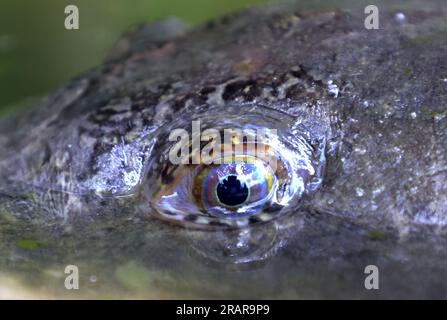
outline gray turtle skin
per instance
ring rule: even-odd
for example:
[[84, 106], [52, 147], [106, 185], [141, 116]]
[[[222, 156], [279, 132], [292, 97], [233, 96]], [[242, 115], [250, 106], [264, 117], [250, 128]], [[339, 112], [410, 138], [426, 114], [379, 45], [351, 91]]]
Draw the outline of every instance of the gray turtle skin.
[[[19, 279], [27, 294], [69, 297], [231, 298], [447, 298], [446, 244], [447, 192], [447, 9], [442, 1], [380, 3], [380, 30], [367, 30], [364, 26], [364, 6], [310, 9], [304, 5], [293, 4], [244, 10], [190, 31], [174, 20], [137, 28], [119, 40], [104, 64], [78, 77], [48, 96], [38, 105], [28, 111], [3, 120], [0, 127], [0, 276]], [[301, 130], [288, 132], [324, 143], [326, 159], [321, 187], [274, 220], [239, 230], [228, 230], [215, 227], [199, 230], [191, 223], [180, 226], [161, 220], [142, 202], [141, 194], [150, 179], [166, 179], [170, 174], [155, 164], [164, 150], [167, 130], [200, 115], [206, 120], [208, 110], [221, 110], [222, 116], [234, 109], [241, 110], [241, 118], [249, 118], [254, 109], [267, 113], [271, 109], [287, 114]], [[75, 293], [64, 290], [61, 274], [68, 264], [80, 267], [81, 289]], [[376, 265], [380, 271], [380, 290], [365, 290], [366, 265]]]

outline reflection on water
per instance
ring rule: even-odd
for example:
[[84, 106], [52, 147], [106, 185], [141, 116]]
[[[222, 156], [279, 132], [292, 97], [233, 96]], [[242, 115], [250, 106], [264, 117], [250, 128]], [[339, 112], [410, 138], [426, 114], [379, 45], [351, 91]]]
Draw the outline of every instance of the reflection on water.
[[[123, 218], [103, 219], [87, 224], [83, 223], [71, 226], [39, 228], [1, 219], [1, 277], [0, 297], [129, 298], [311, 298], [402, 296], [413, 297], [418, 295], [439, 296], [443, 291], [433, 291], [433, 279], [439, 279], [446, 276], [443, 266], [438, 264], [440, 257], [446, 256], [445, 250], [427, 250], [428, 243], [421, 244], [420, 239], [411, 239], [397, 246], [396, 239], [391, 235], [383, 231], [369, 229], [327, 214], [298, 212], [249, 230], [217, 231], [193, 231], [178, 227], [156, 220], [145, 220]], [[365, 265], [374, 264], [379, 266], [386, 284], [377, 292], [366, 291], [363, 286]], [[70, 292], [64, 288], [65, 265], [75, 265], [79, 268], [80, 290]]]
[[[280, 239], [281, 235], [280, 224], [276, 223], [271, 223], [262, 227], [258, 227], [228, 230], [220, 230], [206, 233], [194, 231], [188, 232], [189, 239], [193, 250], [206, 259], [222, 265], [230, 265], [253, 264], [267, 259], [275, 254], [276, 250], [285, 244], [285, 239]], [[296, 226], [297, 232], [299, 231], [299, 226]]]

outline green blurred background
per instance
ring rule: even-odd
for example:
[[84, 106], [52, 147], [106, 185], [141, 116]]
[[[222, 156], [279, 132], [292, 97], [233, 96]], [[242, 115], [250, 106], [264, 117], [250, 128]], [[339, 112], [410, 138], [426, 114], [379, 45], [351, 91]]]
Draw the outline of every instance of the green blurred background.
[[[146, 21], [150, 22], [173, 16], [179, 17], [189, 24], [199, 24], [209, 19], [244, 7], [267, 2], [267, 0], [118, 0], [3, 0], [0, 3], [0, 115], [3, 115], [10, 110], [31, 104], [35, 100], [79, 73], [101, 62], [114, 42], [129, 26]], [[64, 27], [64, 7], [70, 4], [78, 5], [81, 29], [68, 31]]]

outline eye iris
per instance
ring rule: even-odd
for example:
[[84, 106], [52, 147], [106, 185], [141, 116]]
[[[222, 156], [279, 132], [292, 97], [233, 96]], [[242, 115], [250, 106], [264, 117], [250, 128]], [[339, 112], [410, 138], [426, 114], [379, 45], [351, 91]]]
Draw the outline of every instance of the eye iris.
[[239, 205], [243, 203], [248, 199], [249, 191], [245, 183], [239, 179], [238, 175], [229, 175], [220, 181], [216, 189], [216, 193], [219, 201], [228, 206], [235, 206]]
[[207, 214], [214, 216], [231, 219], [249, 216], [258, 213], [266, 203], [270, 200], [275, 189], [276, 179], [274, 174], [271, 170], [267, 163], [253, 157], [249, 157], [243, 160], [241, 159], [231, 163], [225, 162], [219, 165], [213, 165], [201, 168], [195, 177], [193, 191], [193, 197]]

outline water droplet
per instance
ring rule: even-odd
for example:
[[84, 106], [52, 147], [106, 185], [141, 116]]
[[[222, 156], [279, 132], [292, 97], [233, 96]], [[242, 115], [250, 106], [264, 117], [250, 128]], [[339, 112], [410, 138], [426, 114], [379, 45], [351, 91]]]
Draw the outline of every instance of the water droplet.
[[374, 190], [373, 191], [373, 197], [376, 197], [377, 196], [384, 191], [385, 187], [384, 189], [384, 186], [381, 186], [379, 187]]
[[367, 152], [366, 148], [357, 148], [357, 146], [354, 150], [355, 152], [361, 155], [363, 155]]
[[329, 93], [333, 95], [334, 97], [338, 97], [339, 91], [338, 86], [335, 84], [334, 84], [332, 80], [329, 80], [327, 84], [328, 89]]
[[400, 23], [401, 23], [405, 22], [406, 18], [405, 14], [401, 12], [397, 12], [395, 15], [395, 20]]
[[356, 193], [358, 197], [362, 197], [365, 193], [363, 189], [358, 187], [356, 189]]

